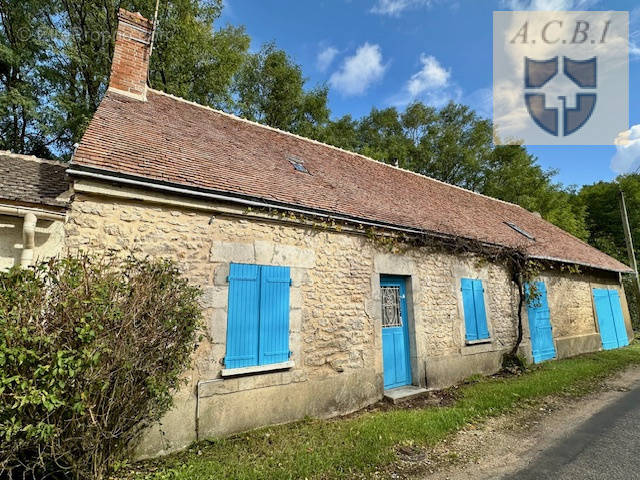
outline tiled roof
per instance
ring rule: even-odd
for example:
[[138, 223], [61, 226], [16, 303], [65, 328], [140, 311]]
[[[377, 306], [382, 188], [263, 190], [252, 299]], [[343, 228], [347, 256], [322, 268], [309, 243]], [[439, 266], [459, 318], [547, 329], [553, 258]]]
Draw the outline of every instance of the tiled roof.
[[[533, 256], [575, 263], [613, 271], [629, 271], [628, 267], [519, 206], [488, 197], [417, 174], [380, 163], [369, 158], [248, 121], [158, 92], [150, 90], [145, 103], [110, 91], [104, 98], [86, 132], [72, 162], [78, 168], [88, 167], [177, 185], [286, 204], [414, 229], [468, 238], [511, 247], [525, 246]], [[530, 240], [504, 222], [512, 223], [536, 238]], [[297, 171], [291, 161], [301, 161], [309, 173]]]
[[0, 199], [33, 204], [62, 207], [67, 205], [67, 200], [58, 197], [69, 189], [69, 181], [65, 172], [67, 165], [56, 162], [41, 159], [31, 156], [21, 155], [0, 151]]

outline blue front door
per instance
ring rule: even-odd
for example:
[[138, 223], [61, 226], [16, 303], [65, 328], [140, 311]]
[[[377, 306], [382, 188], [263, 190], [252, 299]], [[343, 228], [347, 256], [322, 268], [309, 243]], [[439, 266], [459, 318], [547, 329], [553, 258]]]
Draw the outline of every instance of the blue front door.
[[613, 289], [593, 289], [594, 300], [603, 348], [605, 350], [613, 349], [628, 345], [628, 338], [621, 307], [619, 294], [617, 290]]
[[[528, 315], [533, 358], [536, 363], [551, 359], [556, 356], [555, 346], [553, 340], [552, 328], [550, 320], [550, 311], [548, 305], [546, 288], [544, 282], [535, 282], [536, 292], [535, 298], [528, 302]], [[527, 292], [531, 291], [527, 285]]]
[[411, 373], [409, 353], [409, 342], [408, 319], [406, 300], [406, 294], [405, 279], [401, 277], [382, 276], [380, 281], [381, 287], [382, 313], [382, 334], [384, 381], [384, 388], [389, 389], [411, 384]]

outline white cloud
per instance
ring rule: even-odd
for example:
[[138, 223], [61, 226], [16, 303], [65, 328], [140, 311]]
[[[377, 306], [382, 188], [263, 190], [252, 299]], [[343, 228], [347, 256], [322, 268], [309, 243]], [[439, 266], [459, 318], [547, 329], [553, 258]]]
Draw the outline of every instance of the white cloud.
[[443, 106], [451, 100], [460, 101], [462, 97], [462, 91], [458, 86], [451, 82], [451, 72], [447, 69], [433, 56], [422, 53], [420, 57], [421, 68], [410, 77], [399, 93], [393, 96], [388, 100], [390, 104], [398, 107], [402, 107], [416, 100], [438, 107]]
[[378, 81], [384, 76], [387, 66], [383, 64], [383, 58], [379, 45], [366, 43], [357, 49], [355, 55], [346, 58], [340, 69], [332, 74], [329, 81], [330, 85], [345, 95], [361, 95], [374, 83]]
[[399, 16], [405, 9], [423, 6], [431, 6], [433, 0], [378, 0], [371, 10], [372, 13], [393, 16]]
[[421, 70], [411, 76], [407, 84], [407, 89], [411, 96], [416, 97], [428, 90], [443, 88], [449, 85], [450, 72], [443, 67], [436, 58], [430, 55], [428, 56], [423, 53], [420, 57], [420, 62], [423, 64]]
[[513, 10], [560, 10], [584, 10], [598, 3], [599, 0], [503, 0], [502, 3], [504, 7]]
[[329, 46], [318, 53], [316, 60], [316, 66], [318, 70], [322, 72], [326, 71], [333, 61], [339, 52], [335, 47]]
[[631, 129], [620, 133], [615, 140], [616, 149], [617, 151], [611, 161], [610, 167], [615, 172], [619, 174], [629, 173], [637, 171], [640, 167], [640, 124], [631, 127]]

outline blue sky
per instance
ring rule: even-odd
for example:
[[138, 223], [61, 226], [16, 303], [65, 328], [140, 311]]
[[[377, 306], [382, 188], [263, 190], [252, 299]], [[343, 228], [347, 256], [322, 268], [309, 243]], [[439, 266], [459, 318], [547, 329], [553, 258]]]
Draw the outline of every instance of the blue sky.
[[274, 41], [302, 66], [310, 86], [327, 83], [330, 88], [330, 106], [333, 118], [348, 114], [359, 117], [368, 113], [372, 107], [404, 106], [414, 98], [438, 107], [451, 99], [470, 105], [482, 115], [490, 117], [492, 100], [492, 23], [494, 10], [523, 9], [624, 10], [631, 12], [630, 105], [630, 127], [635, 126], [626, 135], [629, 140], [625, 146], [546, 146], [528, 147], [543, 167], [558, 170], [557, 180], [567, 185], [579, 185], [616, 178], [610, 165], [616, 155], [618, 170], [633, 170], [640, 166], [640, 75], [640, 8], [637, 1], [627, 0], [321, 0], [311, 1], [289, 0], [226, 0], [221, 23], [244, 24], [252, 39], [252, 49], [257, 49], [265, 42]]

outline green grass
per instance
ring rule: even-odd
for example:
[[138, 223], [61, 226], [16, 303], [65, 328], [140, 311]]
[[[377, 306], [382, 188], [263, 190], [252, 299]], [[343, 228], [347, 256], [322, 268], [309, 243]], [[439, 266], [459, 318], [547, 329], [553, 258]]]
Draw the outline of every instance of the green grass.
[[404, 444], [431, 446], [470, 423], [512, 411], [523, 406], [534, 405], [544, 397], [550, 395], [579, 396], [598, 388], [604, 378], [632, 364], [640, 364], [640, 343], [622, 349], [596, 353], [565, 360], [549, 362], [535, 368], [520, 377], [488, 378], [461, 386], [457, 391], [457, 399], [451, 406], [374, 412], [337, 420], [306, 420], [286, 425], [270, 427], [227, 438], [201, 442], [186, 451], [154, 462], [135, 465], [127, 478], [138, 480], [181, 480], [230, 478], [247, 479], [349, 478], [363, 476], [394, 461], [396, 446]]

